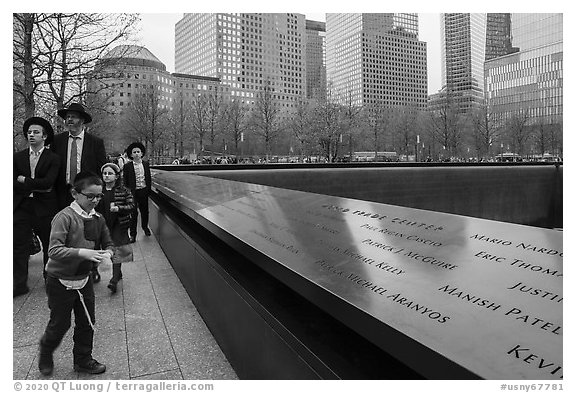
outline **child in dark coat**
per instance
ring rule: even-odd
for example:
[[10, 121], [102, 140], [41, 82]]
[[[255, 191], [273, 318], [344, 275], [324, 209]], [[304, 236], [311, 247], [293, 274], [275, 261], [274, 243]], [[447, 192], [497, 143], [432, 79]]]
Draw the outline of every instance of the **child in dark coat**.
[[[131, 217], [131, 213], [135, 207], [133, 197], [129, 189], [123, 186], [120, 178], [121, 171], [117, 164], [111, 163], [106, 163], [101, 167], [101, 172], [104, 183], [103, 198], [95, 209], [104, 216], [116, 249], [117, 256], [123, 248], [130, 247], [130, 241], [128, 233]], [[122, 279], [121, 263], [113, 259], [113, 274], [108, 286], [112, 293], [116, 293], [118, 281]]]
[[146, 236], [151, 236], [151, 232], [148, 226], [149, 217], [148, 200], [151, 190], [151, 173], [148, 161], [143, 161], [142, 158], [146, 153], [145, 146], [139, 142], [134, 142], [127, 147], [126, 152], [131, 161], [124, 165], [123, 174], [124, 185], [132, 191], [137, 209], [134, 209], [130, 230], [130, 241], [135, 243], [137, 232], [137, 219], [138, 213], [136, 210], [140, 210], [141, 222], [142, 228]]

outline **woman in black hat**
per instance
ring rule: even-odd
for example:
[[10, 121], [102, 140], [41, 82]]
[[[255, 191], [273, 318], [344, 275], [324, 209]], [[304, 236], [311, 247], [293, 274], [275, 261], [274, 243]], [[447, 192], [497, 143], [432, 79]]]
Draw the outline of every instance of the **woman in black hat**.
[[148, 224], [149, 213], [148, 206], [148, 199], [151, 189], [151, 175], [149, 165], [147, 161], [141, 160], [146, 153], [146, 147], [141, 142], [134, 142], [127, 147], [126, 152], [131, 161], [125, 164], [123, 169], [124, 183], [126, 187], [130, 189], [135, 200], [136, 204], [130, 227], [130, 242], [135, 242], [137, 231], [137, 210], [140, 210], [141, 222], [141, 226], [146, 236], [150, 236], [151, 234]]
[[53, 128], [46, 119], [39, 117], [31, 117], [24, 122], [23, 133], [28, 142], [28, 148], [14, 154], [13, 169], [13, 295], [18, 296], [26, 293], [30, 290], [27, 285], [28, 269], [28, 261], [30, 254], [32, 229], [42, 242], [44, 266], [48, 260], [48, 245], [52, 219], [58, 210], [58, 199], [53, 187], [58, 175], [60, 164], [59, 157], [50, 150], [44, 147], [52, 142], [54, 135]]

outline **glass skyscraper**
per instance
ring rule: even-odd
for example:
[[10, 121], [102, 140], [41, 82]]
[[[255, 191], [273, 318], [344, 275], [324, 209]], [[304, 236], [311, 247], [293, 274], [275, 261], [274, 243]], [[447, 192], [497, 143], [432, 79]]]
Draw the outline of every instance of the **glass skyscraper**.
[[306, 20], [306, 98], [325, 97], [326, 89], [326, 76], [325, 49], [326, 27], [324, 22]]
[[513, 46], [519, 48], [519, 50], [524, 51], [550, 44], [563, 41], [563, 15], [560, 13], [553, 14], [533, 13], [515, 13], [511, 14], [512, 26], [512, 42]]
[[484, 103], [484, 62], [489, 59], [505, 55], [516, 50], [512, 47], [510, 14], [502, 13], [443, 13], [441, 27], [442, 43], [442, 77], [443, 89], [440, 95], [440, 102], [446, 102], [457, 107], [459, 113], [466, 113]]
[[486, 52], [485, 59], [489, 60], [493, 58], [506, 55], [518, 51], [518, 48], [512, 48], [511, 23], [511, 13], [487, 13], [486, 44]]
[[447, 99], [458, 107], [459, 112], [466, 112], [483, 101], [484, 77], [484, 63], [486, 55], [486, 25], [487, 18], [486, 14], [474, 13], [446, 13], [442, 15], [441, 31], [442, 45], [442, 82]]
[[521, 51], [487, 61], [485, 65], [486, 79], [486, 91], [487, 101], [493, 111], [504, 125], [514, 117], [521, 117], [526, 119], [526, 123], [533, 126], [561, 124], [563, 117], [563, 21], [562, 14], [512, 14], [512, 45]]

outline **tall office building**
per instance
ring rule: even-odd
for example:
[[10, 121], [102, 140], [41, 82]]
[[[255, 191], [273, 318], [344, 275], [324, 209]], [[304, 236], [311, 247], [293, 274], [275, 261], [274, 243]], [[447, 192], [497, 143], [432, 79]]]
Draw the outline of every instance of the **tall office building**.
[[254, 103], [258, 93], [267, 85], [271, 87], [281, 106], [288, 107], [294, 106], [299, 97], [305, 96], [306, 88], [305, 40], [306, 36], [304, 15], [289, 13], [280, 14], [250, 13], [188, 13], [176, 24], [175, 39], [175, 68], [177, 73], [197, 74], [220, 78], [222, 83], [229, 86], [233, 98], [237, 97], [246, 103]]
[[506, 55], [518, 51], [518, 48], [513, 48], [512, 44], [511, 25], [511, 13], [488, 13], [486, 23], [486, 45], [485, 60], [489, 60], [493, 58]]
[[516, 116], [526, 118], [527, 125], [561, 125], [563, 116], [563, 14], [531, 14], [511, 14], [512, 45], [520, 51], [492, 59], [485, 63], [486, 81], [485, 81], [487, 101], [493, 113], [504, 123]]
[[333, 98], [341, 102], [350, 102], [359, 106], [366, 105], [403, 106], [422, 109], [426, 108], [427, 88], [426, 44], [418, 40], [418, 14], [389, 14], [326, 14], [326, 56], [328, 88]]
[[504, 13], [490, 13], [486, 14], [476, 13], [443, 13], [441, 17], [442, 88], [439, 93], [431, 96], [429, 102], [429, 109], [434, 111], [448, 106], [456, 109], [459, 113], [464, 114], [485, 103], [484, 86], [484, 61], [518, 51], [512, 46], [511, 37], [511, 21], [510, 14]]
[[486, 14], [454, 13], [442, 13], [441, 29], [442, 77], [443, 86], [447, 100], [457, 107], [459, 113], [464, 113], [483, 102], [484, 96], [484, 63], [486, 55]]
[[510, 14], [500, 13], [487, 14], [479, 13], [442, 13], [441, 33], [442, 45], [442, 80], [443, 86], [441, 98], [445, 102], [456, 107], [459, 113], [465, 113], [484, 103], [484, 61], [517, 51], [511, 44]]
[[326, 75], [325, 52], [325, 48], [326, 26], [324, 22], [306, 20], [306, 82], [306, 98], [323, 98], [326, 94]]

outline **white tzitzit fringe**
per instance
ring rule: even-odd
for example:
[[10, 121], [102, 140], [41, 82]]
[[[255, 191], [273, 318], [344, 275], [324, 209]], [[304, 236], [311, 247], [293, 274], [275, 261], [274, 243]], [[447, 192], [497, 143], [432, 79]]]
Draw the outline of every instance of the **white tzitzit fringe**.
[[92, 329], [93, 330], [94, 330], [94, 326], [90, 317], [89, 312], [85, 303], [84, 298], [79, 289], [75, 290], [78, 292], [80, 299], [80, 300], [82, 304], [87, 318]]

